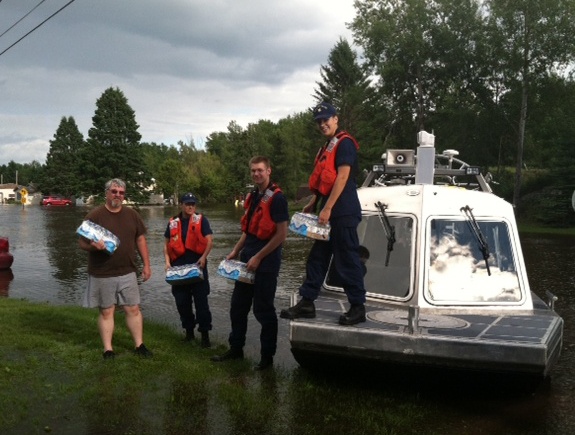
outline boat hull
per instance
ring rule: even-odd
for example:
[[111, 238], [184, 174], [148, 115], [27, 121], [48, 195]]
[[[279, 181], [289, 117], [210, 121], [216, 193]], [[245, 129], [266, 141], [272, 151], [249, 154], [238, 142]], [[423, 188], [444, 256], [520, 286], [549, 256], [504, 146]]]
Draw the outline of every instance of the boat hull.
[[408, 307], [385, 304], [378, 301], [369, 301], [366, 305], [367, 321], [351, 327], [338, 325], [339, 316], [346, 311], [347, 301], [338, 295], [322, 296], [316, 300], [316, 318], [291, 320], [290, 337], [293, 355], [300, 364], [305, 365], [314, 357], [331, 356], [375, 362], [394, 363], [491, 372], [504, 372], [547, 376], [560, 354], [563, 330], [563, 320], [542, 302], [535, 310], [516, 311], [496, 311], [469, 309], [463, 311], [435, 310], [425, 310], [415, 318]]

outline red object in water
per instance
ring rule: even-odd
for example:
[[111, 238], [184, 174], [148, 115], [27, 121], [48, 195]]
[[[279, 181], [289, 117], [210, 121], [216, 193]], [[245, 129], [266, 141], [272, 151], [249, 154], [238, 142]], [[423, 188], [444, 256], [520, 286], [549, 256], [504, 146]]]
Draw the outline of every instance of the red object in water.
[[13, 262], [13, 257], [11, 253], [10, 255], [9, 248], [9, 242], [8, 238], [0, 237], [0, 270], [9, 269]]
[[9, 294], [9, 288], [11, 281], [15, 278], [11, 269], [7, 269], [5, 270], [0, 270], [0, 297], [7, 297]]

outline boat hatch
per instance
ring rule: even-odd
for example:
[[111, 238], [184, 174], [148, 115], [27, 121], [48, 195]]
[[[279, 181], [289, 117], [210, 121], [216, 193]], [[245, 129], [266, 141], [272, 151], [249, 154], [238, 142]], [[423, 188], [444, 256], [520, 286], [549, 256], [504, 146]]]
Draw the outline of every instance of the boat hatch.
[[[358, 229], [360, 244], [369, 250], [369, 259], [366, 264], [367, 270], [364, 279], [364, 283], [368, 296], [402, 301], [411, 298], [413, 290], [414, 232], [414, 218], [410, 216], [382, 216], [375, 214], [371, 215], [364, 215]], [[339, 276], [331, 265], [324, 286], [329, 290], [342, 291]], [[393, 234], [389, 233], [390, 228], [394, 229]]]
[[451, 218], [430, 218], [429, 223], [429, 238], [428, 271], [425, 289], [425, 299], [432, 304], [493, 304], [518, 303], [523, 299], [515, 258], [510, 241], [508, 224], [501, 221], [477, 221], [472, 217], [466, 220], [455, 220]]

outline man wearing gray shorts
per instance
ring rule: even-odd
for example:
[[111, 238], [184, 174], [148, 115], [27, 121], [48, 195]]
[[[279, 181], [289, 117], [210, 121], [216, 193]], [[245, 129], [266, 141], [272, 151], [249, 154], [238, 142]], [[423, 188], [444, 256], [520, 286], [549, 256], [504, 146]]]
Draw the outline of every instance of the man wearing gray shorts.
[[140, 310], [140, 292], [137, 280], [136, 250], [143, 261], [142, 280], [146, 281], [150, 278], [151, 272], [148, 248], [145, 236], [146, 228], [139, 214], [133, 209], [122, 206], [126, 188], [124, 181], [117, 179], [112, 179], [105, 184], [105, 204], [93, 210], [84, 218], [112, 232], [119, 239], [119, 243], [111, 255], [103, 240], [91, 241], [83, 237], [79, 238], [79, 247], [88, 252], [88, 285], [84, 302], [85, 307], [99, 307], [98, 327], [104, 350], [103, 359], [111, 359], [115, 357], [112, 341], [114, 329], [114, 315], [116, 305], [124, 308], [126, 323], [134, 342], [136, 355], [150, 358], [152, 354], [143, 343], [143, 317]]

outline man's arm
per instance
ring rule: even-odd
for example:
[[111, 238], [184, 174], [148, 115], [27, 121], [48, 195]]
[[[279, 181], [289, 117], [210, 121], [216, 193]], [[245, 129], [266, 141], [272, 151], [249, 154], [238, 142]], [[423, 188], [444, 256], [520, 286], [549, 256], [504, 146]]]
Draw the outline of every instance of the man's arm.
[[142, 277], [145, 282], [151, 277], [151, 271], [149, 255], [146, 239], [144, 235], [141, 235], [137, 238], [136, 243], [139, 254], [142, 259], [144, 266], [142, 272]]
[[199, 264], [202, 269], [205, 267], [208, 255], [212, 249], [213, 245], [213, 236], [214, 235], [210, 234], [205, 236], [207, 243], [206, 248], [204, 252], [198, 261]]
[[262, 260], [280, 245], [284, 242], [287, 236], [288, 228], [288, 222], [284, 221], [276, 224], [276, 231], [272, 237], [264, 247], [260, 251], [250, 258], [246, 266], [249, 271], [255, 271], [259, 266]]
[[247, 236], [245, 232], [243, 232], [240, 238], [236, 244], [231, 252], [226, 256], [226, 260], [230, 260], [236, 258], [239, 254], [245, 243], [246, 238]]
[[164, 238], [164, 244], [163, 249], [165, 264], [165, 270], [167, 270], [170, 266], [171, 268], [171, 262], [169, 256], [167, 247], [170, 239], [166, 238], [165, 240]]
[[89, 251], [100, 251], [105, 249], [106, 248], [103, 240], [99, 240], [98, 242], [91, 241], [81, 236], [78, 238], [79, 246], [82, 250]]
[[318, 224], [328, 224], [332, 209], [335, 204], [340, 196], [348, 180], [351, 172], [351, 166], [345, 164], [339, 166], [337, 172], [337, 176], [332, 189], [328, 198], [324, 206], [320, 212], [318, 216]]

